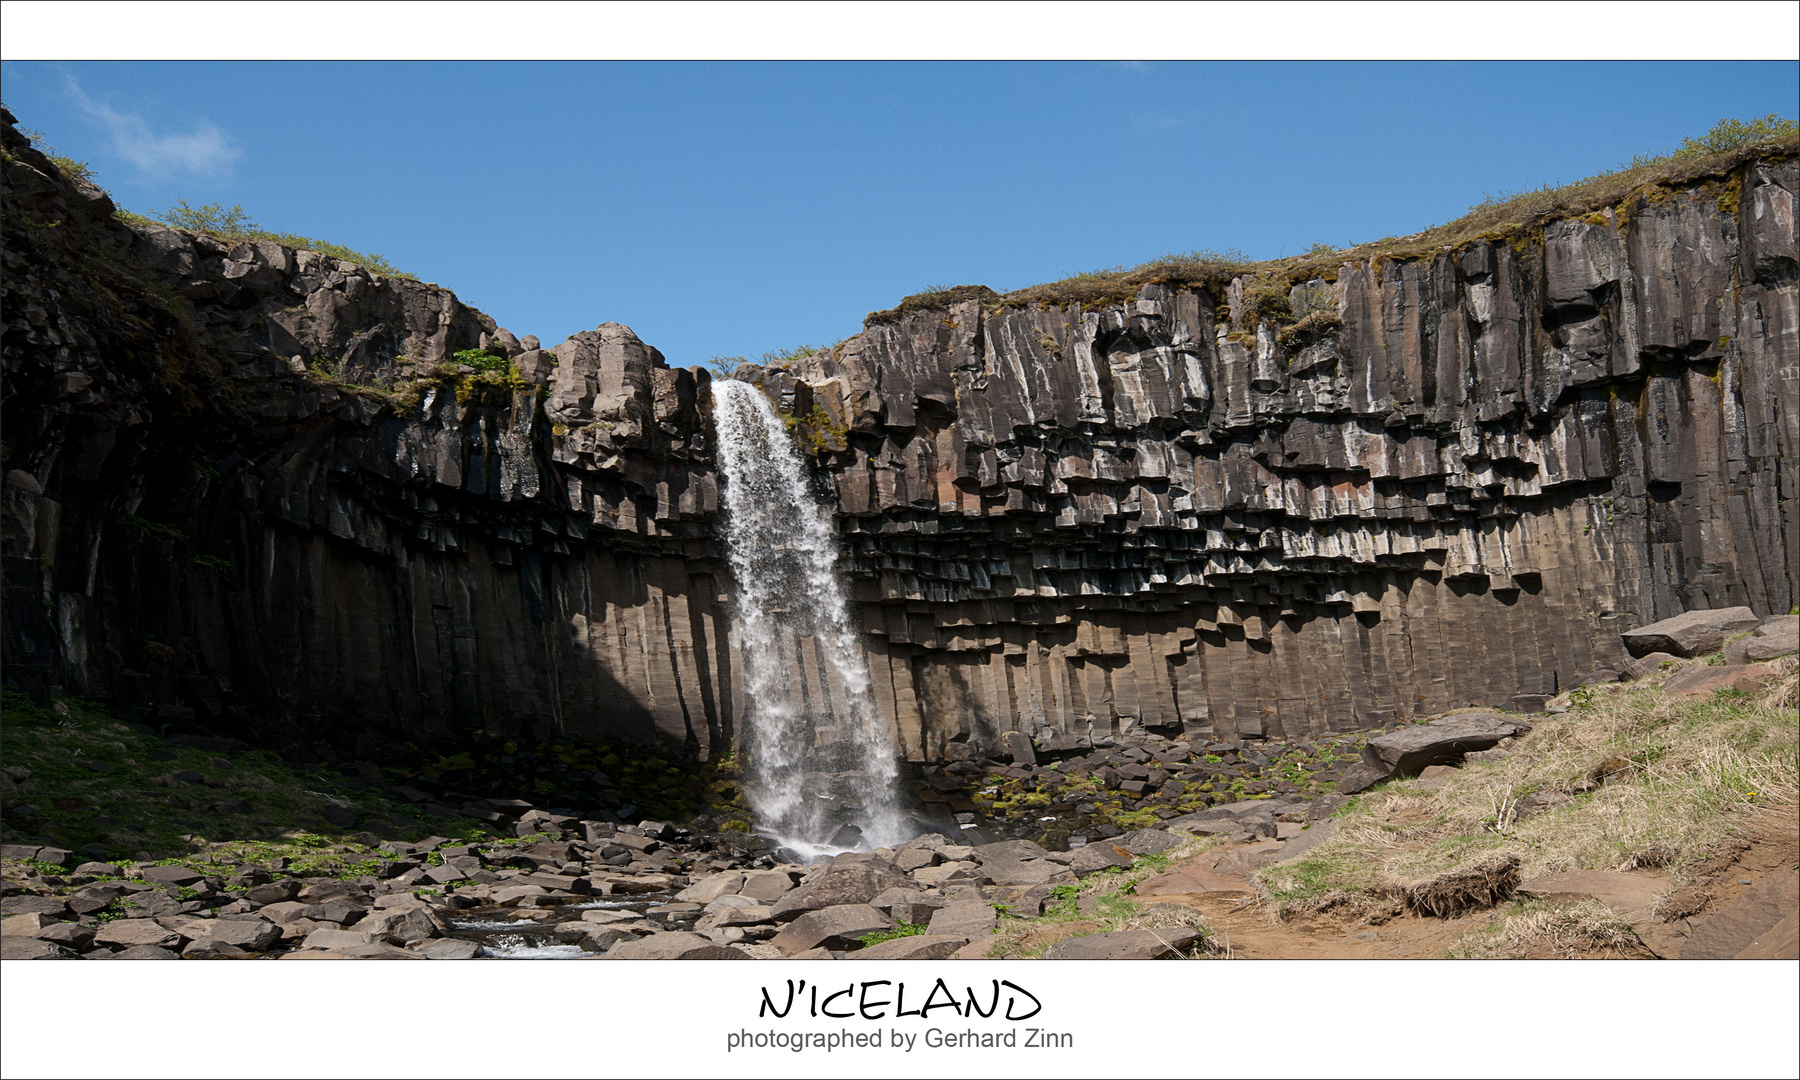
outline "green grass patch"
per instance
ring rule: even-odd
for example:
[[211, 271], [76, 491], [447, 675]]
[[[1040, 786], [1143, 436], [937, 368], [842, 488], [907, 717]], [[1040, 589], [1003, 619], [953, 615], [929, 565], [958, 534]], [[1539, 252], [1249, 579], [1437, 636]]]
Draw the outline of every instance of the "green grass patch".
[[[492, 839], [493, 832], [465, 817], [438, 817], [372, 791], [345, 784], [337, 774], [296, 768], [263, 751], [205, 751], [167, 741], [115, 719], [94, 703], [63, 697], [52, 707], [39, 707], [11, 687], [0, 691], [0, 717], [5, 744], [4, 815], [0, 835], [8, 843], [48, 841], [76, 852], [99, 844], [106, 860], [173, 860], [187, 864], [201, 852], [228, 852], [253, 862], [282, 857], [323, 874], [350, 875], [373, 872], [385, 857], [352, 837], [372, 819], [395, 838], [421, 838], [431, 834], [470, 839]], [[350, 807], [365, 820], [350, 828], [331, 827], [324, 814], [333, 807]]]
[[[239, 203], [228, 208], [217, 202], [195, 207], [183, 199], [168, 209], [152, 214], [156, 220], [173, 227], [209, 235], [232, 242], [269, 241], [291, 248], [309, 250], [340, 260], [357, 264], [379, 275], [415, 280], [416, 276], [398, 269], [379, 254], [364, 253], [334, 242], [266, 229], [253, 220]], [[146, 221], [142, 216], [133, 214], [126, 218]]]
[[928, 928], [925, 924], [902, 922], [891, 929], [864, 935], [857, 939], [864, 948], [869, 947], [888, 941], [910, 936], [924, 935]]

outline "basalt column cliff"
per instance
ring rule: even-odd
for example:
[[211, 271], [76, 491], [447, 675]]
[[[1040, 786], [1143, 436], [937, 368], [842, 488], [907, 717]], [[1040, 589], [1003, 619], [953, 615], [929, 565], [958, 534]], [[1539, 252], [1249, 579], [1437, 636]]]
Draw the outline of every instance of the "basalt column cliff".
[[[1745, 604], [1764, 615], [1793, 607], [1800, 559], [1794, 466], [1800, 362], [1794, 156], [1768, 153], [1603, 207], [1438, 249], [1149, 281], [1109, 295], [951, 290], [872, 315], [861, 334], [781, 370], [739, 369], [786, 409], [839, 499], [841, 531], [880, 707], [911, 759], [962, 758], [1017, 730], [1050, 747], [1127, 739], [1147, 729], [1258, 738], [1355, 728], [1473, 703], [1527, 709], [1619, 654], [1618, 632], [1690, 609]], [[671, 740], [708, 754], [733, 740], [743, 680], [725, 614], [733, 589], [720, 545], [708, 375], [674, 368], [617, 322], [546, 349], [515, 337], [444, 290], [273, 243], [241, 243], [119, 220], [102, 191], [64, 178], [7, 120], [5, 177], [5, 676], [22, 690], [91, 696], [156, 723], [194, 723], [266, 741], [368, 755], [384, 741], [477, 728], [534, 737]], [[812, 641], [791, 642], [823, 740], [843, 706]]]

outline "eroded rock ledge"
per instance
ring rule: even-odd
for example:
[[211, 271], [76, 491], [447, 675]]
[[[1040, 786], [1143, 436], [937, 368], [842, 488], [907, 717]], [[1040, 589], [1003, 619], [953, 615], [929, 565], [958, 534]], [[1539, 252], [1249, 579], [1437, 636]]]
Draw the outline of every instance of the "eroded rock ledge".
[[[874, 317], [861, 334], [783, 371], [743, 370], [791, 412], [839, 497], [845, 546], [881, 701], [911, 759], [955, 759], [999, 745], [1010, 730], [1071, 750], [1155, 731], [1298, 738], [1477, 704], [1528, 709], [1599, 664], [1622, 665], [1618, 633], [1689, 609], [1745, 605], [1762, 615], [1790, 609], [1800, 557], [1793, 462], [1800, 371], [1792, 157], [1761, 157], [1678, 191], [1645, 191], [1598, 213], [1405, 261], [1358, 261], [1304, 282], [1152, 283], [1118, 304], [1020, 304], [984, 291]], [[475, 728], [537, 736], [676, 740], [703, 754], [731, 740], [741, 706], [727, 622], [706, 372], [674, 369], [623, 325], [608, 323], [547, 350], [512, 335], [436, 286], [386, 278], [314, 253], [117, 223], [103, 192], [67, 182], [10, 127], [6, 127], [6, 624], [9, 682], [108, 700], [158, 723], [196, 722], [268, 740], [364, 755], [382, 740]], [[832, 692], [796, 642], [827, 739]]]

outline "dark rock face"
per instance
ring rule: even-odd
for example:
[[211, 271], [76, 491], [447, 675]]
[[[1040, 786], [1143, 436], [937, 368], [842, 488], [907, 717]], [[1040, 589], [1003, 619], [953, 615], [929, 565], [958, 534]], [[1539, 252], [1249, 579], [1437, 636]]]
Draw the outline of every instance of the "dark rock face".
[[[776, 372], [743, 369], [799, 418], [841, 503], [847, 565], [864, 615], [877, 701], [914, 761], [1117, 745], [1151, 732], [1296, 739], [1475, 705], [1529, 707], [1597, 666], [1624, 667], [1619, 632], [1699, 608], [1789, 609], [1800, 559], [1793, 467], [1800, 360], [1793, 202], [1800, 171], [1787, 159], [1751, 161], [1713, 185], [1413, 261], [1346, 262], [1333, 279], [1293, 284], [1273, 315], [1252, 281], [1155, 285], [1096, 308], [1010, 305], [989, 294], [878, 319], [838, 348]], [[99, 189], [67, 183], [6, 119], [5, 180], [4, 644], [10, 684], [107, 700], [142, 721], [370, 757], [386, 740], [480, 729], [528, 738], [661, 739], [705, 754], [732, 739], [742, 699], [728, 627], [706, 372], [677, 369], [616, 322], [540, 350], [433, 285], [382, 277], [315, 253], [120, 223]], [[797, 659], [812, 701], [832, 700], [814, 665]]]
[[[70, 186], [6, 119], [5, 624], [8, 681], [36, 695], [53, 690], [104, 699], [154, 725], [194, 723], [280, 745], [314, 744], [365, 757], [385, 738], [482, 728], [521, 735], [674, 742], [704, 752], [731, 732], [731, 652], [717, 614], [711, 522], [718, 501], [705, 430], [706, 374], [671, 370], [626, 328], [609, 323], [547, 351], [526, 348], [445, 290], [272, 244], [229, 245], [177, 230], [119, 224], [103, 192]], [[510, 356], [511, 372], [456, 364], [456, 352], [483, 347]]]
[[[1599, 664], [1624, 665], [1618, 632], [1689, 610], [1744, 605], [1764, 614], [1788, 610], [1800, 558], [1790, 457], [1797, 423], [1793, 198], [1800, 174], [1792, 160], [1748, 164], [1732, 189], [1693, 191], [1410, 262], [1346, 263], [1336, 278], [1293, 285], [1286, 299], [1292, 323], [1256, 314], [1243, 278], [1215, 291], [1150, 284], [1117, 305], [1020, 308], [975, 297], [936, 311], [903, 312], [794, 370], [849, 434], [832, 465], [879, 684], [909, 753], [937, 759], [997, 745], [1008, 728], [1085, 747], [1154, 730], [1297, 738], [1482, 704], [1530, 710]], [[1321, 332], [1296, 334], [1322, 307]]]

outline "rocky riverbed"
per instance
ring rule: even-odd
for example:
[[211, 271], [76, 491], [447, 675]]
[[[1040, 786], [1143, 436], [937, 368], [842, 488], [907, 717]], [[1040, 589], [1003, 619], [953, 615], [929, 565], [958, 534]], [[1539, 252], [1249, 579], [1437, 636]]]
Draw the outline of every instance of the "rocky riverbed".
[[[245, 845], [222, 842], [183, 858], [103, 863], [54, 846], [11, 844], [4, 847], [6, 956], [14, 958], [568, 958], [947, 957], [966, 949], [984, 951], [1000, 917], [1036, 917], [1091, 875], [1126, 870], [1204, 836], [1255, 866], [1311, 845], [1306, 831], [1342, 800], [1317, 788], [1333, 786], [1341, 745], [1249, 748], [1241, 743], [1194, 745], [1157, 739], [1035, 763], [1040, 748], [1016, 740], [1012, 762], [959, 763], [923, 774], [921, 816], [942, 825], [895, 848], [846, 852], [807, 864], [799, 854], [705, 813], [687, 823], [602, 821], [535, 808], [524, 800], [490, 798], [464, 803], [464, 818], [495, 835], [478, 841], [440, 836], [398, 841], [363, 831], [307, 858], [245, 858]], [[1493, 714], [1463, 715], [1458, 737], [1478, 718], [1490, 724], [1481, 747], [1494, 745], [1524, 726]], [[1296, 779], [1264, 778], [1280, 762], [1330, 766]], [[421, 794], [401, 784], [388, 793], [397, 799]], [[1141, 816], [1158, 827], [1120, 828]], [[1019, 814], [1035, 797], [1054, 800]]]
[[[890, 958], [942, 958], [993, 933], [999, 914], [1037, 916], [1061, 886], [1174, 848], [1193, 835], [1221, 834], [1238, 842], [1300, 834], [1311, 808], [1304, 801], [1273, 799], [1242, 801], [1175, 821], [1169, 829], [1142, 829], [1059, 852], [1025, 839], [969, 844], [939, 833], [924, 834], [897, 848], [845, 853], [811, 865], [786, 862], [747, 839], [651, 821], [630, 825], [568, 819], [533, 811], [521, 825], [543, 830], [515, 840], [453, 845], [441, 837], [380, 843], [379, 873], [346, 878], [296, 876], [285, 867], [194, 859], [141, 866], [82, 862], [61, 873], [45, 871], [74, 857], [67, 851], [10, 845], [4, 855], [36, 871], [7, 883], [5, 932], [7, 958], [427, 958], [520, 957], [717, 958], [875, 956]], [[897, 932], [890, 940], [865, 947], [864, 939]]]
[[[1234, 890], [1254, 896], [1249, 877], [1264, 866], [1300, 857], [1332, 833], [1331, 816], [1351, 793], [1390, 779], [1416, 777], [1429, 787], [1469, 762], [1490, 763], [1533, 729], [1530, 716], [1466, 710], [1380, 732], [1291, 744], [1137, 738], [1113, 747], [1067, 747], [1010, 736], [1007, 757], [925, 768], [915, 783], [923, 834], [895, 847], [809, 859], [753, 832], [724, 805], [685, 822], [604, 820], [502, 797], [466, 798], [420, 774], [412, 784], [363, 782], [369, 798], [429, 808], [467, 825], [461, 835], [394, 838], [363, 830], [328, 839], [296, 830], [286, 845], [188, 837], [195, 851], [175, 858], [106, 861], [40, 842], [0, 846], [6, 958], [847, 958], [929, 959], [988, 955], [1001, 928], [1073, 903], [1120, 906], [1119, 929], [1071, 935], [1055, 941], [1045, 955], [1126, 958], [1184, 954], [1203, 945], [1204, 930], [1191, 917], [1156, 919], [1156, 897]], [[1758, 619], [1740, 608], [1683, 616], [1634, 631], [1628, 647], [1642, 655], [1622, 671], [1595, 671], [1591, 682], [1661, 678], [1660, 696], [1688, 700], [1760, 687], [1795, 649], [1796, 615]], [[333, 797], [326, 813], [391, 831], [403, 824]], [[207, 745], [215, 772], [249, 771], [227, 745]], [[1514, 821], [1547, 812], [1556, 801], [1535, 795], [1514, 807]], [[26, 769], [9, 764], [5, 780], [14, 794], [34, 781]], [[175, 752], [122, 741], [124, 749], [150, 759]], [[164, 778], [170, 786], [206, 784], [186, 769]], [[106, 774], [119, 765], [76, 760], [76, 771]], [[1150, 907], [1120, 897], [1128, 884]]]

